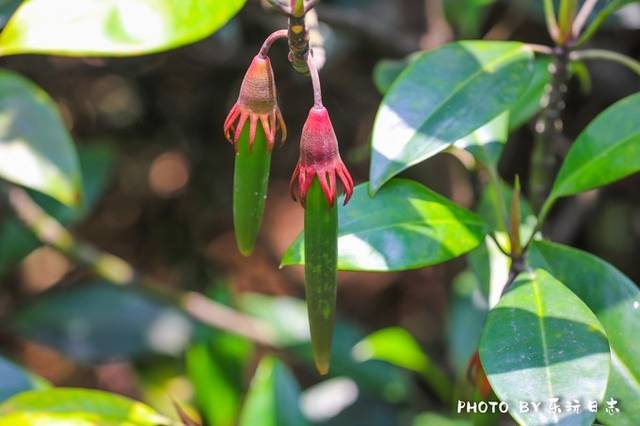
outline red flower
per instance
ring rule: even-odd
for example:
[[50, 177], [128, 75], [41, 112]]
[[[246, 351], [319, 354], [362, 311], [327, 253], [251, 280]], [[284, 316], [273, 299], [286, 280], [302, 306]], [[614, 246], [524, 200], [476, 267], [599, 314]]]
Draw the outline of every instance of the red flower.
[[313, 106], [310, 111], [306, 122], [303, 128], [300, 144], [300, 157], [290, 182], [291, 194], [294, 200], [299, 200], [304, 207], [307, 192], [312, 183], [314, 176], [318, 178], [324, 194], [331, 205], [335, 203], [336, 193], [336, 174], [340, 180], [344, 188], [346, 195], [344, 203], [346, 205], [352, 195], [354, 183], [346, 167], [340, 158], [337, 139], [327, 110], [323, 107]]
[[247, 71], [242, 83], [238, 100], [226, 118], [224, 125], [224, 132], [227, 139], [232, 143], [237, 142], [248, 119], [250, 124], [249, 148], [253, 147], [258, 121], [262, 125], [268, 144], [268, 148], [272, 151], [278, 125], [280, 127], [282, 143], [286, 138], [287, 130], [280, 110], [277, 104], [275, 81], [273, 71], [269, 57], [258, 54], [254, 58]]

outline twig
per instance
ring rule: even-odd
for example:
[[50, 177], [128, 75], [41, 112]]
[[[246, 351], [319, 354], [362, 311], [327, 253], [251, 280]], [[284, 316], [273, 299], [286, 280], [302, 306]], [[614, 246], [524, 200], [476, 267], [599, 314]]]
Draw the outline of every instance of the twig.
[[587, 49], [571, 52], [570, 57], [571, 60], [588, 60], [595, 59], [606, 60], [619, 63], [639, 75], [640, 75], [640, 62], [630, 57], [620, 53], [602, 49]]
[[548, 55], [552, 55], [554, 52], [553, 48], [545, 45], [529, 43], [525, 45], [530, 48], [534, 52]]
[[264, 57], [268, 56], [269, 51], [273, 44], [279, 39], [286, 38], [288, 34], [287, 30], [278, 30], [269, 35], [265, 41], [264, 41], [262, 46], [259, 52], [259, 55], [264, 58]]
[[307, 61], [313, 88], [314, 98], [314, 108], [322, 108], [323, 106], [321, 86], [318, 70], [316, 65], [312, 54], [307, 56]]
[[550, 65], [551, 81], [547, 87], [547, 93], [544, 100], [543, 109], [535, 125], [535, 131], [536, 137], [531, 160], [530, 185], [530, 197], [535, 210], [539, 211], [550, 187], [556, 164], [555, 147], [563, 128], [562, 113], [565, 107], [564, 101], [567, 90], [569, 55], [567, 49], [563, 47], [554, 49], [553, 61]]
[[142, 276], [133, 269], [126, 261], [83, 242], [77, 241], [73, 235], [55, 219], [47, 214], [40, 206], [33, 201], [26, 191], [17, 187], [11, 187], [8, 191], [8, 202], [19, 218], [34, 235], [44, 243], [73, 259], [92, 268], [95, 273], [109, 283], [120, 285], [132, 285], [136, 282], [141, 282], [144, 289], [174, 302], [195, 319], [209, 326], [237, 334], [262, 345], [275, 347], [275, 333], [268, 324], [223, 305], [195, 292], [182, 293], [161, 288], [150, 279]]

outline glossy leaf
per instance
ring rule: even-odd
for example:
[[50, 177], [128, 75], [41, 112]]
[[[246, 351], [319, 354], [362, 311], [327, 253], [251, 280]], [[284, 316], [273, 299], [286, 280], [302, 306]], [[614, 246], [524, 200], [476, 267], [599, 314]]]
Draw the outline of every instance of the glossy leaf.
[[4, 357], [0, 356], [0, 403], [14, 395], [29, 390], [47, 388], [48, 384], [45, 380], [27, 371]]
[[[555, 413], [551, 410], [552, 399], [557, 398], [563, 402], [577, 400], [586, 406], [589, 400], [601, 401], [605, 393], [609, 371], [609, 347], [605, 333], [597, 318], [581, 300], [561, 283], [544, 270], [538, 269], [534, 271], [522, 273], [488, 316], [480, 344], [481, 361], [493, 389], [499, 398], [510, 403], [510, 413], [521, 424], [561, 424], [592, 425], [596, 415], [586, 409], [577, 414], [567, 410]], [[519, 401], [544, 401], [544, 408], [538, 411], [520, 412]]]
[[[361, 362], [353, 358], [352, 351], [354, 346], [366, 336], [351, 324], [337, 318], [333, 342], [332, 359], [332, 366], [328, 376], [335, 377], [345, 376], [352, 378], [357, 384], [368, 392], [382, 397], [386, 400], [394, 402], [406, 398], [409, 391], [408, 377], [403, 371], [392, 365], [379, 361], [373, 360]], [[313, 360], [310, 342], [307, 315], [304, 301], [288, 297], [275, 297], [248, 293], [242, 295], [239, 299], [239, 306], [241, 310], [266, 322], [276, 330], [276, 343], [280, 346], [285, 348], [306, 362], [309, 366], [313, 366]]]
[[45, 294], [15, 313], [11, 326], [21, 335], [52, 347], [77, 360], [94, 362], [107, 360], [116, 357], [132, 357], [153, 353], [174, 355], [181, 352], [188, 342], [191, 334], [192, 324], [179, 310], [152, 296], [132, 289], [126, 289], [99, 282], [86, 282], [76, 287], [63, 290], [54, 290]]
[[300, 397], [300, 389], [294, 377], [284, 364], [277, 358], [269, 356], [262, 359], [258, 366], [251, 384], [240, 418], [239, 426], [252, 426], [256, 425], [273, 426], [304, 426], [308, 424], [301, 411], [299, 403]]
[[400, 172], [440, 152], [513, 106], [528, 86], [533, 69], [532, 52], [523, 43], [471, 41], [453, 43], [423, 54], [412, 62], [395, 81], [383, 100], [375, 121], [372, 139], [372, 151], [370, 191], [375, 192], [386, 182]]
[[566, 246], [544, 241], [533, 241], [529, 257], [531, 265], [548, 270], [582, 300], [596, 315], [607, 333], [611, 350], [612, 362], [608, 388], [605, 400], [612, 398], [619, 401], [621, 412], [612, 417], [602, 411], [597, 418], [604, 424], [617, 425], [634, 425], [640, 417], [640, 350], [636, 336], [640, 336], [640, 290], [631, 280], [605, 261], [585, 252]]
[[[482, 241], [486, 231], [484, 223], [474, 214], [458, 206], [451, 201], [431, 191], [419, 183], [404, 179], [394, 179], [372, 198], [368, 193], [366, 183], [357, 186], [348, 206], [342, 207], [339, 201], [338, 221], [339, 225], [338, 240], [338, 270], [391, 271], [413, 269], [445, 262], [474, 249]], [[281, 262], [284, 266], [304, 263], [304, 245], [302, 234], [288, 249]]]
[[640, 93], [630, 96], [618, 102], [601, 113], [577, 138], [566, 157], [556, 178], [551, 192], [550, 199], [572, 195], [608, 184], [640, 171], [640, 110]]
[[90, 426], [94, 425], [109, 426], [159, 426], [172, 424], [169, 420], [144, 404], [117, 395], [95, 390], [63, 388], [55, 388], [46, 390], [30, 391], [19, 394], [0, 405], [0, 426], [35, 425], [45, 425], [52, 424], [70, 426]]
[[[30, 190], [30, 195], [37, 204], [46, 212], [65, 226], [69, 226], [81, 221], [89, 214], [102, 195], [108, 181], [114, 160], [113, 154], [107, 146], [103, 145], [80, 146], [79, 153], [79, 159], [82, 172], [82, 177], [84, 192], [84, 196], [80, 205], [73, 208], [62, 204], [45, 195]], [[21, 221], [12, 215], [8, 215], [0, 225], [0, 275], [7, 272], [41, 244], [35, 235], [23, 225]]]
[[509, 112], [504, 112], [488, 123], [473, 132], [469, 135], [455, 142], [455, 146], [466, 150], [471, 153], [478, 162], [491, 167], [496, 167], [508, 138], [509, 124]]
[[197, 41], [210, 35], [221, 27], [239, 11], [246, 0], [56, 0], [54, 4], [48, 0], [28, 0], [21, 5], [0, 35], [0, 51], [5, 55], [27, 53], [39, 53], [74, 56], [117, 56], [138, 55], [167, 50]]
[[75, 148], [54, 103], [47, 94], [31, 82], [17, 74], [6, 70], [0, 70], [0, 177], [16, 184], [31, 188], [46, 194], [65, 204], [74, 205], [81, 200], [81, 174]]
[[390, 327], [373, 332], [355, 346], [353, 350], [354, 357], [359, 360], [365, 361], [374, 359], [384, 361], [408, 370], [421, 374], [442, 400], [448, 402], [450, 397], [451, 387], [448, 377], [438, 366], [422, 349], [418, 343], [408, 331], [400, 327]]

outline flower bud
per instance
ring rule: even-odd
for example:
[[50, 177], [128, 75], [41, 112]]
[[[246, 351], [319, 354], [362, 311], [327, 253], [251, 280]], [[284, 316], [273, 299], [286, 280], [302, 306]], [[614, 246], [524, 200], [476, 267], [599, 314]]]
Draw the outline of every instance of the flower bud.
[[242, 83], [238, 100], [226, 118], [224, 125], [224, 132], [227, 139], [234, 144], [238, 141], [245, 125], [248, 120], [250, 126], [249, 135], [249, 148], [252, 148], [258, 123], [262, 126], [268, 144], [269, 152], [273, 149], [277, 128], [280, 127], [282, 143], [286, 138], [287, 130], [280, 110], [277, 104], [275, 81], [273, 71], [269, 57], [258, 54], [254, 58], [245, 75]]
[[354, 183], [346, 167], [340, 158], [337, 139], [327, 110], [323, 107], [313, 106], [310, 111], [306, 122], [303, 128], [300, 144], [300, 157], [290, 182], [291, 194], [294, 200], [299, 200], [304, 207], [307, 193], [313, 181], [314, 176], [318, 178], [323, 192], [330, 205], [334, 204], [336, 196], [336, 174], [344, 188], [346, 195], [344, 203], [346, 205], [352, 195]]

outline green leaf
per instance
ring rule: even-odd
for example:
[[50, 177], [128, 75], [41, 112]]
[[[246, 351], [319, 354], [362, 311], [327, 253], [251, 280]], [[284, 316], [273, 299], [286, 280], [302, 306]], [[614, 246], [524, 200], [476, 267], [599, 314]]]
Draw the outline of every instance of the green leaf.
[[[80, 205], [74, 208], [62, 204], [49, 197], [34, 191], [29, 190], [30, 195], [37, 204], [49, 215], [53, 217], [65, 226], [70, 226], [83, 220], [87, 217], [102, 195], [108, 181], [114, 160], [113, 154], [108, 146], [97, 144], [79, 147], [79, 160], [82, 172], [84, 196]], [[23, 225], [21, 221], [13, 215], [8, 215], [0, 225], [0, 275], [5, 274], [41, 244], [35, 235]]]
[[[557, 424], [592, 425], [596, 414], [584, 409], [578, 414], [563, 409], [561, 413], [552, 413], [550, 399], [559, 398], [558, 404], [578, 399], [585, 408], [589, 400], [602, 401], [606, 389], [609, 372], [609, 347], [605, 333], [598, 319], [580, 299], [546, 271], [538, 269], [533, 272], [522, 273], [488, 316], [486, 325], [481, 338], [480, 353], [482, 364], [494, 391], [501, 400], [509, 402], [511, 415], [521, 424]], [[545, 407], [538, 411], [521, 412], [519, 408], [520, 401], [542, 401]]]
[[455, 146], [459, 148], [464, 149], [471, 153], [477, 161], [485, 165], [495, 168], [497, 165], [508, 138], [509, 126], [509, 112], [504, 112], [488, 123], [473, 132], [469, 135], [455, 142]]
[[471, 421], [459, 418], [452, 418], [446, 417], [442, 415], [434, 413], [423, 413], [418, 415], [413, 419], [412, 426], [472, 426], [473, 424]]
[[244, 338], [216, 330], [203, 328], [199, 330], [204, 337], [190, 346], [185, 355], [187, 372], [195, 391], [195, 397], [199, 409], [210, 426], [226, 426], [234, 424], [240, 409], [242, 385], [244, 384], [244, 366], [249, 362], [249, 358], [253, 352], [251, 343]]
[[451, 393], [451, 385], [447, 376], [431, 359], [422, 349], [418, 343], [408, 331], [400, 327], [389, 327], [372, 333], [357, 344], [353, 350], [354, 357], [359, 360], [366, 361], [374, 359], [384, 361], [408, 370], [421, 374], [442, 400], [448, 403]]
[[252, 426], [256, 425], [273, 426], [303, 426], [308, 424], [299, 407], [300, 390], [295, 378], [282, 362], [274, 357], [269, 356], [262, 359], [258, 366], [249, 390], [240, 418], [239, 426]]
[[29, 390], [47, 388], [49, 385], [45, 380], [29, 372], [0, 355], [0, 379], [0, 402], [2, 402], [14, 395]]
[[530, 265], [548, 270], [580, 298], [596, 315], [607, 333], [611, 349], [612, 365], [605, 400], [614, 399], [620, 401], [621, 412], [612, 417], [605, 413], [600, 413], [598, 418], [602, 423], [618, 426], [635, 425], [640, 415], [640, 347], [637, 343], [637, 338], [640, 334], [640, 290], [631, 280], [611, 265], [595, 256], [570, 247], [543, 241], [533, 241], [529, 256]]
[[[352, 378], [357, 384], [371, 394], [380, 396], [389, 401], [396, 402], [407, 397], [409, 390], [408, 376], [405, 372], [392, 365], [379, 361], [373, 360], [362, 362], [357, 361], [352, 354], [353, 347], [366, 336], [354, 326], [338, 317], [335, 328], [332, 353], [332, 367], [329, 373], [329, 377], [339, 377], [344, 376]], [[307, 316], [305, 304], [303, 300], [286, 297], [272, 297], [258, 294], [244, 293], [239, 299], [239, 306], [242, 311], [266, 322], [276, 331], [276, 343], [305, 361], [309, 366], [313, 366], [313, 360], [310, 342]]]
[[456, 0], [445, 0], [444, 3], [446, 15], [449, 21], [455, 28], [460, 39], [467, 39], [480, 38], [482, 29], [489, 13], [489, 8], [496, 0], [468, 0], [462, 5]]
[[372, 192], [379, 190], [382, 185], [398, 173], [440, 152], [510, 108], [518, 99], [528, 86], [533, 68], [532, 51], [522, 43], [505, 42], [469, 41], [453, 43], [438, 49], [424, 53], [412, 62], [395, 81], [383, 100], [378, 112], [373, 129], [372, 144], [373, 149], [370, 172], [371, 179], [370, 188]]
[[47, 94], [31, 82], [17, 74], [9, 71], [0, 70], [0, 177], [19, 185], [34, 189], [50, 196], [65, 204], [75, 205], [82, 199], [81, 175], [75, 148], [54, 103]]
[[[350, 204], [343, 208], [339, 201], [338, 269], [356, 271], [393, 271], [413, 269], [445, 262], [461, 255], [477, 247], [486, 233], [486, 226], [476, 215], [458, 206], [451, 201], [431, 191], [419, 183], [404, 179], [393, 179], [373, 198], [367, 193], [367, 183], [356, 186]], [[282, 259], [282, 266], [304, 264], [304, 238], [302, 234], [289, 248]]]
[[577, 138], [566, 157], [556, 178], [549, 199], [554, 200], [561, 197], [575, 194], [602, 186], [623, 178], [640, 170], [640, 102], [640, 92], [619, 101], [596, 117], [582, 133]]
[[487, 297], [482, 293], [478, 279], [473, 273], [467, 271], [458, 275], [453, 282], [452, 288], [453, 292], [447, 318], [447, 340], [448, 358], [458, 378], [465, 378], [467, 367], [470, 358], [477, 349], [489, 307]]
[[19, 394], [0, 405], [0, 426], [64, 424], [66, 426], [91, 426], [95, 425], [108, 426], [150, 426], [171, 425], [170, 421], [146, 405], [117, 395], [95, 390], [63, 388], [30, 391]]
[[203, 39], [219, 29], [241, 9], [246, 0], [56, 0], [54, 4], [48, 0], [26, 0], [13, 16], [0, 36], [0, 52], [4, 55], [31, 53], [40, 53], [73, 56], [122, 56], [137, 55], [168, 50]]
[[100, 282], [84, 282], [75, 287], [62, 290], [57, 289], [45, 294], [15, 313], [11, 326], [21, 335], [52, 347], [74, 359], [91, 362], [103, 361], [116, 357], [134, 357], [152, 353], [175, 355], [181, 352], [189, 341], [193, 325], [179, 310], [163, 301], [145, 293]]

